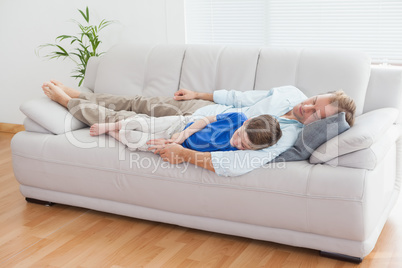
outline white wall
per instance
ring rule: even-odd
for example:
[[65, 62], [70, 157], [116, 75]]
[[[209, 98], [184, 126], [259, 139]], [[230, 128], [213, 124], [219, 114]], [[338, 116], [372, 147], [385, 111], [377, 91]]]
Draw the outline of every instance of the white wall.
[[106, 51], [115, 44], [120, 42], [149, 43], [184, 43], [184, 0], [91, 0], [0, 0], [0, 123], [22, 124], [25, 117], [18, 109], [21, 103], [32, 98], [43, 96], [41, 88], [42, 83], [51, 79], [57, 79], [70, 86], [76, 87], [79, 81], [69, 77], [74, 66], [69, 60], [49, 60], [36, 56], [35, 49], [40, 45], [54, 42], [55, 37], [62, 34], [76, 34], [76, 26], [68, 20], [73, 19], [80, 20], [81, 17], [77, 10], [89, 6], [91, 23], [99, 23], [101, 19], [114, 20], [119, 22], [103, 29], [101, 50]]

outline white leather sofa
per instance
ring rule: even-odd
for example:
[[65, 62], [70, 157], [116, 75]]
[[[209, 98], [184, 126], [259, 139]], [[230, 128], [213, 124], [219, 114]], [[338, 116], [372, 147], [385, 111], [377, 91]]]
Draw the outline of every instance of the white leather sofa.
[[27, 198], [81, 207], [143, 219], [179, 225], [193, 228], [303, 247], [355, 257], [357, 262], [372, 251], [399, 193], [401, 184], [401, 168], [400, 111], [402, 100], [402, 70], [395, 68], [370, 65], [370, 60], [365, 54], [349, 50], [303, 49], [186, 45], [135, 45], [125, 44], [114, 47], [102, 59], [92, 58], [89, 63], [83, 90], [130, 95], [134, 94], [172, 96], [180, 87], [208, 93], [218, 89], [253, 90], [265, 90], [284, 85], [294, 85], [310, 96], [341, 88], [357, 102], [357, 117], [355, 126], [319, 147], [307, 161], [272, 163], [239, 177], [221, 177], [210, 171], [188, 164], [172, 165], [162, 161], [160, 157], [148, 152], [131, 152], [108, 136], [91, 137], [87, 127], [68, 115], [67, 111], [44, 97], [22, 104], [21, 109], [27, 116], [25, 123], [26, 131], [18, 133], [12, 140], [13, 167], [22, 195]]

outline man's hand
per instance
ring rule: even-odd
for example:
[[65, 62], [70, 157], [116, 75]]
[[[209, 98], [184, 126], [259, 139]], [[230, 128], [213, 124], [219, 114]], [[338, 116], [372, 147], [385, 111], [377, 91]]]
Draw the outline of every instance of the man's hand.
[[213, 98], [213, 93], [207, 93], [197, 92], [186, 89], [181, 89], [176, 92], [175, 93], [173, 98], [178, 101], [187, 100], [199, 99], [203, 100], [214, 101]]
[[151, 150], [155, 149], [155, 154], [159, 154], [163, 160], [172, 164], [176, 164], [183, 163], [185, 158], [181, 155], [183, 148], [181, 145], [173, 143], [170, 144], [158, 145], [154, 147], [149, 148], [149, 150]]
[[175, 143], [171, 143], [171, 141], [166, 139], [156, 139], [147, 142], [147, 144], [154, 146], [148, 148], [148, 150], [155, 150], [154, 153], [160, 155], [164, 161], [168, 161], [172, 164], [178, 164], [184, 162], [188, 162], [192, 164], [196, 165], [209, 170], [215, 172], [212, 162], [211, 157], [211, 152], [199, 152], [185, 148], [180, 145]]
[[187, 89], [180, 89], [174, 93], [174, 99], [179, 101], [184, 100], [189, 100], [196, 99], [197, 97], [197, 92], [192, 91]]

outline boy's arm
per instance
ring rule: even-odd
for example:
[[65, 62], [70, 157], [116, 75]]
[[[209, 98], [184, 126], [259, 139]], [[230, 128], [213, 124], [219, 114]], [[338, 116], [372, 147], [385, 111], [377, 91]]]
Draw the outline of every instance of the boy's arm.
[[186, 129], [181, 132], [177, 133], [172, 136], [171, 141], [180, 144], [182, 143], [189, 137], [193, 134], [205, 128], [207, 125], [217, 121], [216, 116], [208, 116], [203, 118], [196, 121]]

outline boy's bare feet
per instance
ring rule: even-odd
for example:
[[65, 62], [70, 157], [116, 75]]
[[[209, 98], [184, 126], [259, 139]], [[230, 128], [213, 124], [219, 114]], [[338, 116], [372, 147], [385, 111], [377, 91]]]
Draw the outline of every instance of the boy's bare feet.
[[105, 123], [94, 123], [90, 128], [90, 135], [92, 136], [96, 136], [101, 135], [108, 132], [107, 124]]
[[62, 83], [56, 80], [51, 80], [50, 82], [59, 87], [69, 96], [72, 98], [78, 98], [80, 94], [81, 93], [77, 90], [66, 86]]
[[116, 123], [94, 123], [90, 128], [90, 135], [92, 136], [96, 136], [101, 135], [107, 133], [113, 132], [113, 131], [117, 130], [116, 127], [117, 126]]
[[49, 82], [45, 82], [42, 87], [43, 90], [46, 96], [47, 96], [52, 100], [60, 104], [65, 107], [67, 107], [67, 105], [71, 97], [64, 92], [61, 88]]

